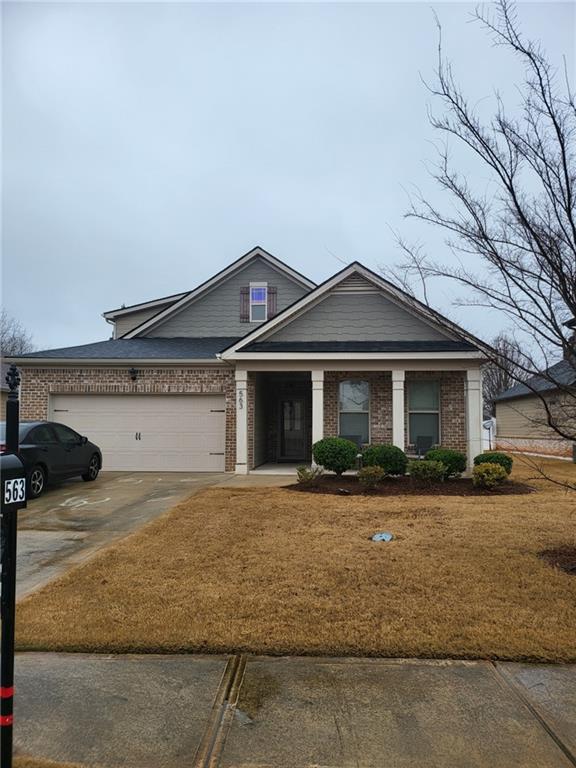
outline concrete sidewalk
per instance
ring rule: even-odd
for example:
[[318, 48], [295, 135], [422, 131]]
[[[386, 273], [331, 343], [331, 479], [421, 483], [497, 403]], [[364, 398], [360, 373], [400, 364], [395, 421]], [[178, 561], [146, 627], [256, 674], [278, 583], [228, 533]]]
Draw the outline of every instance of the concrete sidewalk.
[[16, 743], [19, 750], [36, 756], [106, 768], [354, 768], [558, 768], [576, 766], [576, 666], [533, 665], [459, 661], [203, 656], [112, 656], [77, 654], [25, 653], [17, 656]]

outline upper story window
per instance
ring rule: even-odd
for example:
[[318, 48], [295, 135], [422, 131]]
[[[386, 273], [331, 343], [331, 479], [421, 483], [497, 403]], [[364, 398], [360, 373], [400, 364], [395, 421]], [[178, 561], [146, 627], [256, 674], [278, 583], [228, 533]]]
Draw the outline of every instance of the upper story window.
[[262, 322], [268, 320], [268, 288], [267, 283], [250, 283], [250, 322]]
[[360, 447], [364, 444], [369, 443], [370, 435], [369, 421], [370, 403], [370, 386], [368, 381], [362, 380], [346, 380], [339, 383], [339, 435], [354, 442]]

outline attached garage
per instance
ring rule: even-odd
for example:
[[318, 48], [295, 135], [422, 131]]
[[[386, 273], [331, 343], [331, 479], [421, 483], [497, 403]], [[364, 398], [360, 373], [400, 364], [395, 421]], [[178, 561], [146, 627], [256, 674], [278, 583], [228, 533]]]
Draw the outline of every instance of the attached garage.
[[103, 470], [128, 471], [225, 471], [225, 395], [204, 394], [170, 395], [142, 395], [50, 394], [49, 419], [66, 424], [98, 445], [103, 451]]

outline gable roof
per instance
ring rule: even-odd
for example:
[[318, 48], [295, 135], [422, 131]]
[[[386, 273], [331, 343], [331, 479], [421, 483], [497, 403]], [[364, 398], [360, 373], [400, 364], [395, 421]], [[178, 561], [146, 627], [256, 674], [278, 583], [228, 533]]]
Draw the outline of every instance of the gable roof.
[[308, 290], [315, 288], [316, 284], [269, 253], [262, 248], [257, 246], [193, 290], [186, 293], [179, 299], [162, 309], [152, 317], [143, 322], [120, 337], [124, 339], [132, 339], [144, 331], [162, 322], [191, 303], [199, 298], [222, 282], [226, 280], [257, 258], [261, 258], [274, 268]]
[[539, 375], [534, 375], [527, 380], [528, 385], [524, 383], [518, 383], [504, 392], [494, 398], [495, 402], [499, 402], [512, 399], [519, 397], [535, 394], [539, 392], [552, 391], [558, 388], [558, 385], [567, 387], [576, 386], [576, 364], [568, 360], [563, 360], [548, 368], [546, 372], [552, 381]]
[[360, 263], [356, 261], [340, 271], [280, 313], [248, 334], [223, 352], [221, 356], [225, 359], [243, 352], [255, 352], [255, 347], [266, 343], [266, 337], [303, 314], [310, 308], [318, 303], [331, 292], [346, 285], [347, 290], [362, 290], [358, 278], [368, 282], [388, 299], [436, 329], [440, 329], [450, 340], [467, 343], [467, 348], [459, 351], [480, 351], [488, 349], [488, 345], [459, 326]]

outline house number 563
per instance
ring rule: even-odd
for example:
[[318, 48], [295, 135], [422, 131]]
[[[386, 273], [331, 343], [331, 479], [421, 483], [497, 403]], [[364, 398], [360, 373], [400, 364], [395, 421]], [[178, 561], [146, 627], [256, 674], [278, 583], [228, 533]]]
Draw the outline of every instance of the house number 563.
[[238, 390], [238, 410], [242, 410], [244, 406], [244, 394], [242, 390]]

